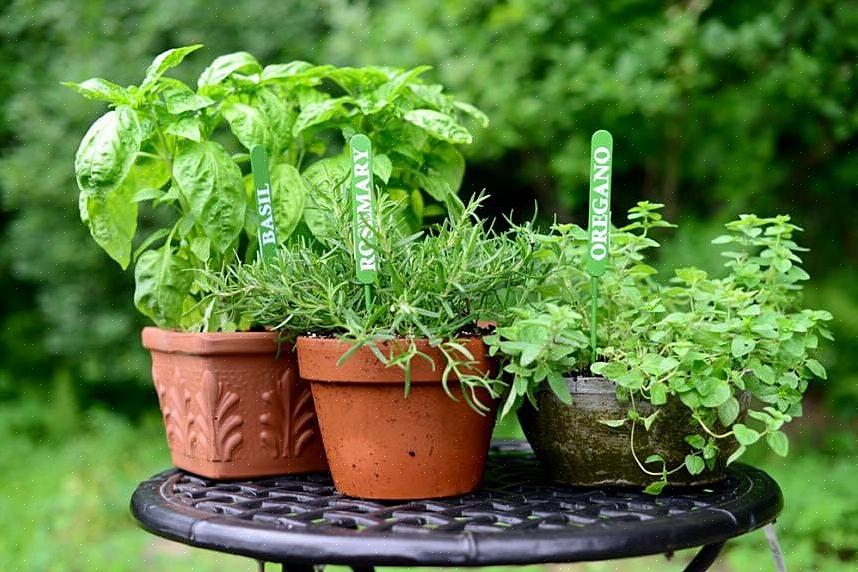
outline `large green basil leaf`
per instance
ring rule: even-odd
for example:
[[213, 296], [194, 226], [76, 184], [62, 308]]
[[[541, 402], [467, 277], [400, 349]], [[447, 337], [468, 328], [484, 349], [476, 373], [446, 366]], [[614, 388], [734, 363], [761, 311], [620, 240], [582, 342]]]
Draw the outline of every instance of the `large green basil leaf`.
[[270, 127], [275, 154], [280, 150], [287, 148], [292, 140], [292, 130], [297, 118], [297, 113], [284, 98], [268, 87], [264, 87], [257, 92], [257, 105], [260, 111], [267, 117]]
[[167, 50], [156, 56], [148, 68], [144, 79], [140, 88], [146, 88], [154, 84], [166, 71], [179, 65], [187, 55], [201, 48], [203, 44], [196, 44]]
[[257, 210], [255, 185], [252, 174], [248, 174], [243, 177], [243, 184], [247, 206], [245, 210], [244, 231], [248, 236], [253, 237], [257, 236], [259, 224], [259, 216]]
[[186, 139], [199, 142], [203, 140], [202, 130], [203, 124], [197, 117], [184, 117], [176, 121], [168, 124], [164, 129], [165, 133]]
[[221, 56], [215, 59], [201, 74], [198, 79], [198, 87], [204, 92], [202, 88], [206, 88], [218, 85], [233, 74], [239, 72], [246, 74], [261, 73], [262, 68], [256, 58], [250, 54], [242, 51]]
[[140, 156], [129, 172], [123, 185], [129, 186], [136, 191], [145, 188], [152, 188], [159, 189], [169, 182], [171, 175], [168, 161], [158, 158], [153, 158], [146, 156]]
[[309, 183], [311, 187], [303, 213], [304, 220], [313, 235], [318, 239], [324, 242], [336, 235], [336, 225], [342, 223], [336, 219], [338, 211], [346, 211], [345, 206], [348, 202], [348, 195], [347, 184], [350, 174], [350, 165], [348, 157], [341, 155], [320, 160], [313, 164], [304, 172], [304, 176]]
[[284, 64], [275, 64], [266, 66], [262, 72], [262, 81], [265, 82], [276, 80], [292, 78], [298, 74], [313, 68], [313, 65], [304, 61], [295, 61]]
[[89, 229], [91, 235], [101, 248], [124, 269], [128, 266], [131, 256], [132, 241], [136, 232], [137, 224], [138, 203], [132, 200], [136, 191], [131, 185], [123, 184], [103, 195], [82, 191], [79, 196], [80, 217]]
[[437, 110], [442, 111], [446, 111], [450, 110], [450, 105], [449, 98], [443, 94], [443, 86], [435, 84], [431, 85], [415, 84], [411, 84], [407, 86], [413, 94], [424, 103]]
[[135, 271], [135, 283], [134, 302], [139, 311], [150, 318], [160, 327], [176, 327], [180, 323], [183, 313], [184, 302], [193, 284], [193, 273], [188, 262], [173, 252], [170, 244], [166, 243], [162, 248], [144, 251], [137, 260]]
[[223, 252], [230, 248], [242, 230], [246, 206], [241, 173], [227, 152], [217, 143], [210, 141], [200, 143], [191, 141], [182, 141], [173, 164], [173, 176], [188, 201], [192, 213], [217, 250]]
[[453, 118], [448, 115], [434, 110], [426, 109], [416, 109], [408, 112], [402, 117], [407, 121], [421, 128], [434, 137], [455, 144], [469, 144], [473, 141], [471, 134]]
[[75, 169], [77, 182], [80, 189], [94, 195], [103, 195], [115, 188], [123, 181], [134, 162], [143, 140], [143, 131], [137, 113], [128, 107], [122, 106], [103, 115], [92, 125], [85, 135], [78, 149], [75, 160]]
[[286, 79], [286, 84], [290, 85], [308, 87], [315, 86], [322, 82], [333, 70], [338, 69], [334, 66], [326, 64], [324, 65], [314, 66], [308, 69], [303, 70]]
[[239, 102], [228, 102], [223, 105], [221, 109], [223, 115], [229, 124], [231, 130], [242, 145], [249, 150], [256, 145], [261, 145], [270, 152], [272, 148], [272, 137], [269, 122], [266, 116], [256, 108]]
[[326, 76], [339, 85], [350, 95], [356, 95], [362, 92], [375, 90], [388, 80], [388, 75], [382, 68], [364, 67], [360, 68], [346, 67], [339, 67], [328, 70]]
[[423, 65], [407, 70], [394, 72], [388, 81], [376, 89], [369, 98], [372, 103], [371, 108], [367, 109], [362, 107], [363, 111], [369, 113], [378, 112], [396, 100], [403, 92], [408, 84], [415, 78], [431, 69], [431, 66]]
[[91, 100], [105, 101], [111, 103], [117, 103], [126, 104], [130, 102], [130, 97], [128, 91], [124, 88], [114, 83], [104, 79], [98, 78], [92, 78], [80, 83], [70, 82], [61, 82], [61, 85], [72, 89], [84, 97]]
[[445, 143], [441, 143], [433, 148], [431, 152], [425, 156], [426, 163], [430, 170], [430, 174], [434, 176], [438, 176], [446, 182], [454, 193], [458, 191], [461, 185], [465, 170], [465, 160], [461, 153], [451, 145]]
[[302, 218], [308, 193], [304, 179], [294, 166], [287, 164], [277, 164], [271, 171], [271, 179], [272, 199], [275, 222], [276, 236], [279, 241], [284, 241], [292, 234]]
[[179, 81], [167, 78], [161, 83], [166, 83], [165, 88], [160, 91], [168, 112], [175, 115], [178, 115], [186, 112], [199, 110], [212, 105], [215, 103], [212, 99], [195, 93], [190, 87]]
[[339, 98], [325, 99], [318, 102], [309, 103], [303, 107], [293, 127], [293, 135], [297, 136], [304, 130], [310, 127], [324, 122], [336, 117], [346, 116], [348, 112], [344, 104], [353, 100], [349, 97], [341, 97]]
[[454, 193], [446, 179], [440, 176], [431, 176], [415, 170], [409, 169], [403, 169], [400, 175], [403, 181], [415, 188], [423, 189], [428, 194], [437, 201], [442, 202], [449, 196]]
[[136, 233], [138, 208], [137, 193], [143, 189], [160, 189], [170, 178], [169, 168], [164, 160], [145, 158], [138, 161], [132, 168], [121, 185], [105, 194], [100, 194], [82, 190], [79, 197], [79, 205], [81, 220], [87, 225], [93, 238], [123, 269], [127, 268], [131, 258], [132, 241]]
[[489, 120], [488, 116], [476, 107], [468, 103], [459, 101], [452, 101], [455, 108], [467, 115], [479, 125], [483, 128], [487, 128], [489, 124]]
[[385, 184], [387, 184], [391, 175], [393, 167], [392, 163], [389, 157], [383, 154], [378, 154], [373, 157], [372, 166], [373, 173], [379, 180]]

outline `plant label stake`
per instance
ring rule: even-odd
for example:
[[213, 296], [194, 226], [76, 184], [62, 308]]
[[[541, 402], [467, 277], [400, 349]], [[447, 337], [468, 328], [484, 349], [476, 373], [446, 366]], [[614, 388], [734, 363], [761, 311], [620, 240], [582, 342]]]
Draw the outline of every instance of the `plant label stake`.
[[354, 254], [356, 269], [356, 276], [359, 282], [364, 283], [365, 300], [368, 311], [371, 305], [371, 284], [375, 283], [377, 275], [377, 267], [376, 252], [371, 240], [374, 232], [373, 223], [373, 202], [372, 150], [369, 138], [363, 134], [356, 134], [350, 140], [352, 174], [351, 193], [354, 223]]
[[610, 239], [611, 209], [610, 205], [613, 145], [612, 135], [607, 131], [599, 130], [592, 135], [591, 146], [588, 234], [589, 241], [585, 267], [586, 272], [591, 276], [591, 335], [592, 363], [597, 359], [596, 340], [598, 281], [605, 271], [610, 255]]
[[257, 213], [259, 217], [259, 223], [258, 236], [260, 252], [260, 259], [269, 260], [276, 255], [277, 247], [276, 232], [273, 211], [268, 160], [266, 152], [263, 146], [257, 145], [250, 150], [251, 166], [256, 196]]

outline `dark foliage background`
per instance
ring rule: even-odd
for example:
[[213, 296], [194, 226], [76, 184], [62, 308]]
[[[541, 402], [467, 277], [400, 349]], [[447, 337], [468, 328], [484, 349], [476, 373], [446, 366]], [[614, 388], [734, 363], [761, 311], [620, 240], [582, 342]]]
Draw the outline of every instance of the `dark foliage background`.
[[[218, 54], [246, 49], [266, 63], [296, 59], [341, 64], [434, 65], [433, 77], [488, 112], [492, 122], [471, 147], [464, 192], [486, 189], [492, 194], [491, 214], [556, 213], [561, 219], [582, 221], [590, 133], [599, 127], [613, 131], [616, 151], [615, 213], [643, 198], [666, 203], [669, 216], [682, 227], [662, 253], [663, 265], [694, 263], [716, 271], [721, 263], [706, 247], [721, 223], [741, 212], [790, 213], [806, 230], [812, 301], [835, 314], [837, 342], [824, 357], [830, 380], [812, 391], [806, 420], [792, 430], [797, 446], [789, 461], [759, 460], [809, 496], [784, 518], [793, 569], [852, 569], [858, 545], [858, 495], [845, 483], [856, 467], [855, 425], [858, 408], [858, 243], [854, 221], [858, 176], [858, 3], [829, 0], [762, 0], [754, 2], [619, 0], [608, 2], [533, 0], [265, 1], [167, 0], [13, 0], [0, 6], [0, 324], [0, 474], [26, 473], [49, 467], [81, 488], [71, 502], [57, 495], [36, 508], [20, 508], [57, 483], [32, 481], [29, 489], [0, 490], [0, 522], [34, 521], [0, 542], [0, 564], [67, 562], [56, 570], [206, 569], [217, 560], [152, 552], [123, 516], [128, 486], [166, 462], [158, 427], [149, 419], [157, 406], [147, 377], [148, 359], [139, 344], [140, 319], [131, 302], [131, 280], [93, 243], [78, 218], [72, 158], [84, 131], [103, 109], [60, 86], [59, 81], [101, 76], [122, 84], [137, 83], [151, 58], [166, 48], [202, 41], [207, 47], [179, 69], [183, 79], [192, 79]], [[47, 523], [47, 509], [77, 511], [91, 509], [91, 526], [60, 537], [50, 550], [39, 549], [38, 539], [58, 533], [59, 523]], [[763, 545], [745, 543], [730, 554], [737, 571], [765, 561]], [[112, 454], [113, 470], [94, 459], [103, 450]], [[95, 485], [115, 482], [110, 494], [94, 491]], [[17, 451], [32, 464], [12, 461]], [[44, 522], [26, 510], [40, 510]], [[833, 491], [846, 499], [831, 502]]]

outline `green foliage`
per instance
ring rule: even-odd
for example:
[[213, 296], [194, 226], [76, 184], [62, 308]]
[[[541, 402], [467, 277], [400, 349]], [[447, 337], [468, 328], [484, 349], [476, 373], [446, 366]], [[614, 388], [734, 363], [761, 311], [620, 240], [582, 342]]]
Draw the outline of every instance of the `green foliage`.
[[522, 397], [526, 396], [535, 404], [535, 391], [540, 384], [546, 381], [557, 396], [565, 403], [571, 403], [571, 398], [563, 373], [575, 370], [578, 365], [578, 353], [589, 346], [589, 342], [582, 330], [585, 326], [580, 315], [568, 306], [547, 302], [537, 310], [530, 308], [514, 308], [515, 318], [509, 325], [500, 325], [492, 335], [484, 337], [492, 355], [502, 355], [506, 362], [502, 371], [511, 374], [510, 389], [500, 415], [506, 415]]
[[[231, 155], [219, 141], [223, 123], [247, 151], [260, 144], [271, 157], [273, 212], [279, 240], [287, 240], [301, 221], [307, 197], [331, 190], [331, 180], [311, 177], [315, 164], [305, 170], [309, 186], [299, 171], [316, 158], [339, 170], [337, 191], [343, 181], [344, 155], [328, 156], [329, 130], [347, 139], [358, 130], [380, 141], [379, 177], [402, 194], [419, 196], [422, 188], [442, 204], [454, 197], [461, 179], [462, 157], [452, 144], [471, 142], [471, 135], [456, 116], [479, 113], [473, 108], [458, 113], [455, 99], [442, 93], [442, 86], [425, 84], [417, 77], [428, 69], [339, 68], [294, 62], [263, 67], [249, 52], [238, 52], [218, 57], [199, 75], [197, 93], [181, 81], [163, 75], [202, 45], [166, 50], [152, 61], [141, 84], [124, 88], [100, 78], [63, 84], [89, 99], [105, 101], [116, 107], [97, 120], [85, 135], [76, 154], [75, 169], [80, 195], [81, 217], [100, 246], [124, 268], [129, 264], [137, 226], [138, 204], [147, 202], [176, 210], [173, 226], [156, 230], [135, 253], [135, 306], [158, 325], [186, 330], [248, 328], [243, 317], [228, 322], [213, 305], [200, 310], [201, 288], [192, 271], [210, 267], [219, 268], [238, 250], [254, 255], [258, 223], [255, 219], [251, 175], [243, 173], [238, 163], [246, 163], [246, 154]], [[414, 198], [400, 214], [415, 227], [423, 226], [423, 198]], [[327, 230], [315, 225], [317, 214], [308, 218], [308, 228], [318, 239], [325, 240]], [[434, 94], [430, 102], [421, 94], [425, 91]]]
[[[759, 448], [751, 458], [755, 465], [764, 468], [778, 483], [787, 499], [785, 509], [776, 524], [780, 543], [785, 552], [787, 565], [794, 570], [808, 570], [845, 571], [855, 568], [858, 540], [858, 523], [855, 519], [858, 502], [854, 497], [854, 467], [858, 458], [854, 433], [845, 428], [826, 427], [810, 424], [796, 434], [796, 453], [785, 460]], [[772, 563], [762, 531], [737, 539], [724, 560], [735, 570], [763, 569]]]
[[[841, 62], [855, 60], [856, 47], [850, 38], [857, 11], [851, 5], [820, 2], [719, 3], [670, 6], [649, 0], [594, 6], [581, 2], [485, 3], [466, 0], [341, 3], [244, 1], [240, 13], [222, 0], [100, 2], [85, 0], [72, 11], [63, 0], [14, 0], [0, 9], [1, 59], [5, 72], [0, 80], [0, 184], [3, 200], [0, 291], [10, 300], [3, 321], [5, 367], [21, 385], [36, 382], [42, 372], [70, 366], [78, 379], [99, 383], [140, 379], [148, 367], [137, 337], [142, 321], [131, 308], [132, 276], [121, 277], [96, 248], [69, 205], [74, 184], [70, 167], [79, 138], [93, 121], [94, 108], [58, 84], [71, 78], [108, 77], [121, 87], [137, 82], [155, 54], [175, 45], [203, 42], [211, 54], [247, 51], [266, 61], [328, 61], [341, 64], [434, 65], [424, 76], [439, 80], [492, 115], [492, 129], [477, 130], [463, 189], [490, 189], [495, 211], [530, 209], [538, 199], [541, 212], [569, 216], [571, 205], [583, 203], [589, 134], [602, 126], [617, 134], [616, 189], [633, 189], [683, 215], [683, 230], [663, 248], [671, 268], [692, 264], [710, 270], [699, 249], [724, 221], [740, 212], [801, 212], [807, 240], [815, 254], [805, 262], [816, 280], [808, 292], [815, 305], [836, 309], [837, 356], [829, 349], [822, 361], [829, 366], [828, 405], [844, 416], [858, 411], [854, 299], [858, 298], [851, 206], [855, 197], [854, 123], [855, 77]], [[209, 61], [196, 52], [167, 73], [191, 85]], [[138, 237], [170, 223], [170, 213], [143, 207], [138, 214]], [[196, 103], [176, 94], [173, 110]], [[288, 65], [271, 66], [270, 76], [291, 73]], [[426, 204], [424, 216], [440, 214], [435, 204]], [[191, 135], [196, 127], [188, 122], [176, 127]], [[617, 191], [618, 210], [629, 200]]]
[[[476, 130], [463, 190], [490, 188], [497, 211], [529, 209], [538, 200], [541, 212], [583, 216], [571, 206], [583, 203], [589, 134], [602, 126], [616, 134], [615, 195], [619, 210], [628, 200], [622, 189], [665, 203], [669, 212], [683, 216], [676, 238], [665, 242], [656, 268], [696, 266], [718, 277], [717, 251], [704, 248], [725, 221], [742, 212], [799, 212], [813, 255], [804, 264], [815, 280], [807, 286], [808, 306], [831, 309], [836, 342], [818, 349], [830, 380], [810, 387], [829, 409], [820, 413], [853, 417], [858, 409], [858, 283], [854, 225], [856, 76], [848, 63], [856, 60], [856, 7], [846, 2], [779, 0], [769, 2], [664, 4], [652, 0], [604, 3], [529, 1], [403, 0], [367, 3], [243, 0], [240, 11], [225, 0], [77, 2], [71, 11], [67, 0], [15, 0], [0, 7], [0, 189], [2, 196], [0, 267], [0, 399], [51, 381], [59, 374], [72, 377], [79, 398], [132, 412], [147, 402], [128, 398], [129, 382], [148, 385], [149, 360], [138, 343], [142, 320], [128, 303], [134, 285], [92, 241], [73, 208], [76, 187], [71, 166], [78, 141], [94, 118], [94, 107], [58, 83], [69, 78], [109, 77], [121, 86], [137, 82], [155, 54], [175, 45], [204, 42], [212, 55], [245, 50], [266, 61], [327, 61], [341, 64], [434, 65], [427, 76], [440, 81], [491, 114], [491, 130]], [[806, 449], [784, 461], [766, 461], [784, 490], [788, 505], [779, 522], [791, 570], [852, 570], [855, 546], [850, 481], [855, 456], [823, 455]], [[15, 485], [32, 483], [32, 501], [4, 528], [34, 538], [34, 552], [45, 554], [55, 568], [81, 555], [82, 540], [17, 526], [22, 522], [49, 523], [56, 492], [56, 479], [32, 480], [33, 475], [79, 474], [76, 483], [93, 481], [91, 461], [74, 446], [33, 449], [33, 466], [47, 469], [22, 472]], [[126, 511], [127, 490], [121, 490], [112, 505], [75, 495], [86, 506], [111, 507], [86, 534], [88, 554], [103, 553], [107, 569], [135, 569], [138, 561], [155, 570], [158, 550], [103, 540]], [[736, 571], [771, 566], [762, 535], [756, 532], [727, 556]], [[167, 213], [143, 207], [138, 214], [138, 237], [171, 223]], [[199, 53], [168, 73], [192, 85], [208, 62]], [[114, 429], [80, 448], [104, 449]], [[141, 435], [143, 444], [162, 439], [153, 431]], [[137, 478], [147, 470], [119, 463]], [[173, 109], [195, 104], [177, 95]], [[74, 567], [97, 569], [91, 558]], [[192, 135], [193, 122], [176, 127]], [[120, 451], [141, 449], [124, 441]], [[658, 558], [652, 568], [669, 566]]]
[[[858, 57], [858, 45], [846, 39], [858, 18], [858, 9], [838, 3], [789, 0], [749, 3], [698, 2], [669, 5], [653, 0], [626, 0], [598, 6], [586, 1], [514, 0], [503, 2], [406, 0], [353, 6], [350, 11], [334, 14], [327, 48], [330, 60], [369, 63], [384, 61], [403, 66], [426, 62], [436, 66], [438, 77], [488, 112], [493, 128], [479, 135], [480, 145], [473, 149], [480, 163], [500, 159], [494, 166], [521, 161], [513, 174], [516, 185], [541, 186], [540, 203], [547, 212], [566, 212], [585, 201], [586, 193], [571, 192], [586, 186], [590, 135], [601, 127], [613, 132], [617, 140], [616, 189], [641, 188], [646, 197], [668, 204], [669, 213], [707, 213], [723, 208], [727, 217], [750, 211], [781, 211], [792, 204], [807, 207], [826, 201], [848, 210], [851, 193], [832, 193], [832, 188], [851, 189], [856, 165], [850, 154], [858, 127], [853, 111], [858, 101], [855, 74], [844, 72], [841, 63]], [[849, 229], [849, 216], [832, 210], [830, 217], [814, 221], [813, 237], [831, 232], [833, 223], [842, 238]]]
[[239, 570], [255, 570], [255, 564], [249, 560], [163, 543], [142, 532], [128, 514], [128, 504], [131, 493], [142, 478], [161, 470], [170, 463], [160, 419], [148, 416], [141, 425], [133, 425], [121, 417], [102, 411], [89, 411], [71, 418], [72, 424], [54, 428], [51, 417], [64, 412], [42, 401], [28, 400], [0, 407], [0, 436], [4, 444], [4, 454], [0, 456], [0, 468], [5, 478], [0, 485], [0, 523], [6, 532], [0, 539], [0, 568], [7, 570], [31, 569], [64, 572], [87, 570], [103, 572], [170, 571], [216, 572], [225, 566]]
[[[529, 238], [540, 244], [534, 256], [554, 269], [543, 271], [549, 278], [511, 325], [501, 322], [500, 335], [488, 339], [494, 350], [504, 357], [519, 386], [510, 392], [505, 411], [522, 395], [530, 395], [547, 376], [550, 386], [564, 402], [569, 399], [560, 375], [590, 371], [614, 381], [620, 398], [631, 402], [628, 418], [632, 428], [641, 421], [647, 430], [651, 421], [637, 415], [635, 403], [645, 399], [657, 407], [677, 398], [688, 408], [702, 432], [688, 437], [691, 448], [683, 466], [692, 474], [713, 466], [720, 439], [734, 439], [740, 447], [727, 462], [736, 461], [749, 446], [763, 439], [778, 455], [787, 455], [789, 441], [780, 428], [802, 412], [801, 400], [812, 377], [825, 378], [826, 370], [815, 357], [821, 338], [832, 339], [826, 322], [833, 318], [829, 312], [803, 308], [802, 283], [810, 277], [800, 266], [802, 249], [792, 238], [799, 229], [787, 216], [764, 218], [746, 214], [725, 226], [729, 233], [712, 240], [717, 245], [731, 245], [725, 253], [727, 274], [722, 278], [710, 278], [705, 271], [693, 267], [677, 268], [667, 285], [655, 280], [656, 271], [645, 263], [644, 252], [659, 245], [650, 235], [652, 229], [670, 227], [658, 212], [662, 205], [642, 202], [629, 211], [629, 225], [611, 232], [611, 266], [600, 281], [598, 317], [599, 362], [591, 363], [585, 324], [580, 318], [590, 306], [588, 279], [584, 269], [586, 241], [584, 230], [574, 225], [555, 225], [552, 233]], [[740, 401], [747, 392], [759, 403], [747, 412], [753, 427], [739, 421]], [[565, 308], [564, 336], [550, 335], [547, 325], [558, 318], [561, 308]], [[663, 467], [662, 478], [683, 467]], [[625, 420], [611, 420], [611, 426], [625, 425]], [[541, 323], [542, 331], [532, 328]], [[519, 232], [530, 234], [523, 226]]]
[[[0, 6], [0, 58], [4, 72], [0, 81], [0, 191], [2, 195], [0, 266], [0, 291], [3, 295], [0, 346], [3, 358], [0, 388], [3, 397], [49, 383], [58, 371], [73, 376], [81, 399], [133, 411], [115, 387], [148, 386], [149, 357], [140, 345], [139, 332], [145, 321], [132, 306], [133, 274], [120, 274], [114, 262], [94, 244], [75, 207], [78, 193], [72, 165], [80, 138], [98, 115], [97, 106], [61, 85], [60, 81], [106, 76], [121, 86], [139, 83], [153, 56], [170, 47], [202, 40], [210, 53], [227, 53], [244, 48], [272, 61], [320, 57], [318, 40], [325, 24], [315, 1], [274, 6], [264, 0], [247, 0], [239, 13], [230, 2], [194, 0], [182, 3], [154, 0], [105, 3], [93, 0], [82, 0], [71, 10], [66, 0], [16, 0]], [[146, 206], [139, 208], [137, 235], [141, 240], [174, 221], [167, 208], [152, 209]], [[167, 74], [190, 84], [209, 62], [197, 52]]]
[[858, 299], [858, 246], [852, 213], [858, 196], [858, 157], [854, 151], [858, 142], [858, 76], [847, 62], [858, 60], [858, 44], [852, 40], [858, 9], [854, 4], [827, 1], [701, 2], [665, 4], [656, 0], [627, 0], [598, 4], [584, 1], [512, 0], [501, 2], [399, 0], [355, 5], [332, 14], [326, 60], [353, 64], [383, 62], [399, 65], [432, 64], [437, 78], [490, 114], [492, 128], [475, 133], [478, 143], [468, 150], [472, 188], [487, 188], [509, 208], [527, 212], [538, 201], [540, 213], [558, 213], [560, 220], [585, 220], [589, 138], [596, 129], [605, 128], [615, 135], [614, 189], [615, 211], [627, 208], [637, 196], [665, 204], [669, 218], [682, 221], [684, 231], [665, 244], [662, 255], [686, 264], [717, 271], [711, 255], [703, 260], [702, 247], [728, 221], [745, 212], [799, 212], [813, 254], [805, 263], [816, 284], [807, 292], [817, 306], [833, 308], [832, 300], [843, 306], [832, 325], [837, 339], [824, 360], [833, 368], [824, 390], [831, 409], [851, 418], [858, 412], [858, 335], [858, 312], [851, 301]]
[[[208, 289], [224, 300], [222, 304], [264, 326], [276, 328], [288, 339], [308, 333], [350, 340], [356, 349], [368, 345], [382, 362], [408, 370], [412, 359], [421, 357], [413, 340], [423, 338], [441, 351], [449, 364], [443, 375], [445, 386], [450, 373], [456, 373], [463, 384], [471, 389], [484, 386], [496, 397], [503, 382], [468, 374], [465, 367], [474, 357], [457, 341], [461, 336], [480, 335], [479, 320], [498, 321], [520, 300], [525, 287], [533, 278], [530, 238], [511, 233], [498, 234], [486, 229], [475, 213], [485, 197], [476, 198], [463, 205], [449, 219], [423, 233], [410, 234], [398, 214], [407, 204], [381, 195], [374, 205], [372, 236], [366, 238], [375, 251], [378, 279], [372, 287], [372, 304], [364, 304], [364, 286], [355, 276], [352, 212], [342, 194], [323, 194], [327, 208], [319, 212], [332, 232], [323, 250], [302, 241], [282, 250], [276, 259], [231, 267], [224, 272], [211, 274]], [[384, 355], [377, 343], [403, 338], [408, 342], [398, 355]], [[482, 408], [474, 394], [465, 396], [478, 408]]]

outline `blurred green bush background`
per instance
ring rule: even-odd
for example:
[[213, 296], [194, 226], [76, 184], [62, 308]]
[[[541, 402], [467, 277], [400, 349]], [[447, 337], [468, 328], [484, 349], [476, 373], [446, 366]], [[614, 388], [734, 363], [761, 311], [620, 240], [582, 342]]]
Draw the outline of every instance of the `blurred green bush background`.
[[[791, 570], [853, 570], [858, 564], [858, 444], [858, 232], [854, 223], [858, 189], [858, 3], [833, 0], [761, 0], [753, 2], [622, 0], [505, 0], [291, 1], [161, 0], [13, 0], [0, 6], [0, 234], [0, 570], [253, 570], [251, 562], [188, 550], [136, 531], [125, 507], [136, 482], [169, 463], [138, 331], [143, 324], [131, 301], [131, 280], [92, 241], [78, 218], [72, 159], [81, 136], [103, 108], [61, 87], [58, 82], [100, 76], [121, 83], [137, 83], [152, 57], [168, 47], [200, 42], [207, 47], [179, 70], [184, 79], [191, 79], [218, 54], [247, 49], [265, 63], [303, 59], [317, 63], [401, 65], [432, 64], [434, 78], [486, 111], [493, 122], [471, 146], [464, 193], [487, 189], [493, 197], [490, 214], [557, 214], [560, 219], [583, 221], [589, 136], [596, 128], [608, 128], [615, 136], [615, 213], [643, 198], [666, 203], [667, 215], [682, 227], [661, 253], [664, 265], [695, 263], [716, 272], [721, 263], [706, 247], [722, 222], [742, 212], [789, 213], [804, 228], [812, 303], [834, 312], [837, 341], [823, 356], [830, 378], [808, 395], [805, 418], [790, 427], [794, 447], [788, 460], [773, 459], [760, 450], [754, 460], [780, 480], [788, 500], [779, 527]], [[718, 564], [721, 570], [773, 569], [761, 533], [738, 540]], [[681, 569], [658, 558], [583, 566], [587, 570]]]

